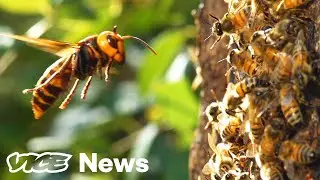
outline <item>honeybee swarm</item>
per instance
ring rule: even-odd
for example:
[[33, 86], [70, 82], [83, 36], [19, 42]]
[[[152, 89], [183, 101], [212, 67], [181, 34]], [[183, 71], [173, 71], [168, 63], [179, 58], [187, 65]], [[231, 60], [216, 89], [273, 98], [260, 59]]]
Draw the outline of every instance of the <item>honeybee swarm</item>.
[[[320, 104], [314, 101], [313, 97], [319, 97], [320, 81], [320, 54], [318, 50], [319, 34], [317, 23], [308, 13], [305, 9], [312, 0], [229, 0], [228, 5], [228, 11], [221, 20], [210, 14], [207, 16], [213, 20], [210, 38], [215, 38], [212, 48], [223, 38], [229, 38], [229, 45], [227, 46], [229, 53], [224, 62], [230, 67], [226, 74], [228, 81], [228, 86], [223, 99], [219, 102], [215, 97], [213, 102], [209, 104], [204, 112], [208, 120], [207, 128], [211, 126], [214, 131], [208, 135], [208, 142], [211, 149], [214, 153], [203, 169], [203, 173], [214, 179], [298, 179], [288, 172], [300, 170], [306, 172], [306, 176], [297, 178], [304, 179], [316, 179], [320, 176], [310, 173], [319, 161], [319, 120], [317, 108]], [[218, 145], [212, 139], [219, 139]], [[217, 133], [221, 137], [214, 137]]]

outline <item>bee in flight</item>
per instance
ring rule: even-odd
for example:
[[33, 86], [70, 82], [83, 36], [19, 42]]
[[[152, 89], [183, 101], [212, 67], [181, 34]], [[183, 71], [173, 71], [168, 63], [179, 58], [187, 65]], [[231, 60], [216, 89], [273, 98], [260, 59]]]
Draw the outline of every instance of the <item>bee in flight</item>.
[[81, 99], [85, 99], [87, 92], [92, 80], [93, 75], [96, 73], [102, 77], [102, 73], [104, 70], [105, 77], [105, 81], [108, 81], [110, 68], [114, 62], [121, 64], [125, 63], [125, 57], [124, 40], [129, 39], [134, 39], [141, 43], [151, 50], [155, 54], [157, 53], [148, 44], [139, 38], [130, 35], [122, 36], [117, 33], [117, 28], [115, 25], [112, 31], [104, 31], [97, 35], [93, 35], [83, 39], [77, 43], [72, 43], [62, 42], [44, 39], [39, 39], [16, 35], [6, 34], [0, 34], [0, 35], [26, 42], [30, 45], [40, 49], [55, 54], [61, 58], [47, 68], [38, 81], [35, 87], [31, 89], [26, 89], [22, 92], [25, 93], [33, 92], [32, 107], [35, 119], [40, 119], [44, 113], [56, 100], [61, 93], [67, 90], [70, 82], [75, 78], [74, 84], [66, 98], [59, 107], [61, 109], [65, 109], [71, 100], [79, 84], [80, 80], [88, 79], [81, 93]]

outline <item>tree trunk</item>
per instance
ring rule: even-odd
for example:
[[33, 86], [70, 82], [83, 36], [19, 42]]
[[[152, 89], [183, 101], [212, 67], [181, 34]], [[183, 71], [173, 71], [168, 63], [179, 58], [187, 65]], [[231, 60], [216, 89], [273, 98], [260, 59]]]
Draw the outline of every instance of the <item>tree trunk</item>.
[[[203, 78], [201, 86], [201, 95], [200, 122], [195, 134], [195, 138], [191, 148], [189, 159], [189, 177], [193, 180], [197, 180], [199, 175], [203, 179], [205, 179], [202, 169], [211, 156], [212, 152], [208, 144], [207, 134], [213, 131], [210, 129], [204, 130], [207, 123], [207, 118], [203, 113], [208, 104], [215, 100], [212, 95], [211, 90], [216, 92], [218, 99], [222, 99], [226, 86], [225, 74], [227, 69], [226, 62], [216, 63], [227, 56], [226, 46], [227, 38], [221, 40], [212, 50], [210, 48], [216, 38], [211, 36], [207, 41], [203, 41], [211, 34], [212, 20], [208, 13], [221, 18], [227, 10], [227, 4], [222, 0], [215, 1], [211, 0], [202, 0], [204, 9], [199, 9], [195, 22], [198, 29], [198, 33], [197, 42], [199, 50], [198, 58], [201, 69], [201, 74]], [[209, 26], [206, 22], [211, 24]]]
[[[212, 129], [204, 129], [208, 121], [203, 112], [209, 103], [215, 100], [212, 95], [211, 90], [215, 91], [219, 100], [221, 100], [224, 94], [226, 87], [226, 79], [225, 74], [227, 69], [226, 66], [226, 62], [216, 63], [227, 56], [227, 49], [226, 44], [229, 38], [225, 38], [218, 43], [213, 49], [209, 49], [216, 37], [212, 37], [205, 41], [204, 40], [211, 34], [212, 18], [210, 18], [209, 13], [220, 18], [227, 12], [227, 4], [222, 0], [201, 0], [201, 4], [195, 18], [195, 23], [198, 30], [197, 43], [199, 50], [198, 58], [201, 69], [201, 74], [203, 78], [203, 81], [201, 85], [201, 104], [199, 125], [195, 133], [194, 141], [191, 147], [189, 159], [189, 180], [197, 180], [200, 176], [201, 180], [210, 179], [210, 177], [206, 177], [202, 172], [202, 169], [211, 156], [212, 152], [208, 144], [207, 134], [212, 132]], [[308, 168], [291, 169], [287, 170], [288, 174], [291, 179], [306, 179], [309, 175], [307, 174], [312, 174], [313, 179], [319, 179], [320, 173], [320, 166], [315, 165]], [[320, 29], [320, 16], [319, 18], [320, 10], [320, 0], [314, 0], [306, 7], [312, 18], [316, 24], [317, 28]], [[300, 132], [295, 139], [311, 138], [302, 135], [304, 132]], [[318, 131], [320, 134], [320, 127], [316, 121], [318, 129], [314, 129], [317, 132], [315, 136], [318, 138]], [[316, 52], [320, 55], [319, 44], [315, 48]], [[307, 110], [308, 116], [313, 116], [311, 111]], [[317, 39], [320, 33], [316, 33]], [[315, 125], [309, 124], [310, 128]], [[317, 145], [317, 149], [319, 150], [320, 145]], [[316, 95], [320, 96], [319, 91]], [[299, 137], [300, 133], [301, 137]]]

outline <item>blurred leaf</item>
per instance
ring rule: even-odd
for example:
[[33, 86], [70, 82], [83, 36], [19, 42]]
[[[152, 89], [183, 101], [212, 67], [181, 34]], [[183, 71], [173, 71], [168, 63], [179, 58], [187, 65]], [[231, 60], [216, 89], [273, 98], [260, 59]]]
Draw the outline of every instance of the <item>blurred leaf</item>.
[[[139, 60], [141, 54], [146, 55], [141, 68], [137, 75], [139, 79], [135, 79], [136, 66], [126, 65], [122, 67], [118, 76], [113, 76], [112, 80], [107, 85], [96, 77], [92, 83], [86, 102], [78, 99], [82, 88], [79, 88], [67, 110], [63, 111], [58, 109], [59, 102], [55, 103], [48, 111], [42, 121], [34, 121], [30, 101], [32, 95], [22, 95], [21, 90], [34, 85], [47, 67], [55, 61], [56, 57], [27, 46], [23, 43], [17, 42], [13, 44], [11, 50], [16, 52], [17, 57], [0, 76], [0, 84], [6, 85], [0, 87], [0, 107], [2, 127], [0, 133], [0, 149], [4, 157], [18, 149], [22, 152], [32, 151], [28, 148], [33, 143], [52, 151], [55, 150], [53, 143], [42, 137], [51, 136], [59, 136], [56, 140], [62, 142], [56, 146], [76, 155], [83, 151], [89, 155], [93, 152], [99, 153], [99, 159], [107, 157], [114, 158], [123, 158], [141, 156], [148, 156], [150, 170], [142, 174], [129, 174], [113, 172], [109, 173], [79, 173], [77, 157], [73, 158], [70, 167], [64, 176], [51, 176], [50, 179], [77, 179], [88, 180], [111, 179], [187, 179], [187, 167], [188, 153], [187, 149], [178, 149], [177, 145], [181, 144], [181, 139], [189, 143], [197, 113], [196, 99], [190, 89], [189, 84], [186, 80], [173, 84], [166, 83], [168, 69], [184, 48], [186, 40], [195, 36], [194, 27], [187, 27], [194, 22], [189, 12], [198, 5], [199, 1], [147, 0], [123, 1], [119, 0], [36, 0], [32, 1], [24, 0], [0, 0], [0, 13], [1, 21], [5, 28], [14, 33], [23, 34], [30, 28], [29, 32], [34, 36], [44, 33], [43, 38], [72, 42], [76, 42], [90, 35], [97, 34], [105, 30], [111, 30], [114, 25], [118, 25], [120, 35], [134, 35], [147, 41], [156, 36], [152, 45], [158, 51], [158, 57], [146, 50], [144, 54], [139, 50], [133, 51], [138, 43], [131, 41], [126, 42], [126, 52], [128, 59]], [[154, 124], [146, 126], [146, 110], [150, 107], [157, 107], [151, 116], [159, 120], [163, 120], [175, 131], [166, 131], [160, 134]], [[0, 179], [30, 179], [35, 180], [36, 176], [31, 176], [23, 174], [9, 174], [5, 162], [3, 160], [0, 169]], [[152, 103], [146, 98], [141, 98], [138, 88], [145, 94], [149, 94], [157, 98], [156, 104]], [[131, 86], [123, 85], [124, 81], [138, 86]], [[187, 71], [183, 70], [181, 75], [188, 75]], [[1, 48], [1, 56], [7, 50]], [[62, 101], [66, 94], [62, 95], [58, 101]], [[183, 69], [182, 65], [178, 65], [177, 70]], [[180, 73], [173, 69], [175, 75]], [[159, 141], [160, 136], [164, 137]], [[7, 65], [9, 61], [4, 61]], [[45, 144], [50, 143], [50, 147]], [[71, 111], [76, 109], [80, 111]]]
[[31, 4], [30, 1], [24, 0], [0, 0], [0, 8], [5, 11], [18, 14], [44, 14], [51, 10], [50, 5], [48, 0], [34, 0]]
[[123, 2], [118, 0], [108, 0], [104, 1], [98, 0], [86, 0], [86, 4], [92, 9], [96, 12], [99, 18], [112, 18], [117, 17], [122, 14], [121, 13], [123, 8]]
[[86, 175], [82, 173], [74, 173], [71, 177], [70, 179], [73, 180], [110, 180], [114, 179], [111, 175], [107, 173], [103, 174], [93, 174], [89, 176], [90, 175]]
[[[7, 156], [9, 156], [9, 153], [18, 152], [23, 152], [26, 150], [19, 148], [11, 148], [12, 151], [7, 154], [1, 154], [1, 160], [2, 162], [0, 164], [3, 165], [4, 169], [3, 168], [0, 174], [0, 179], [9, 180], [15, 180], [20, 179], [18, 180], [23, 180], [27, 179], [28, 174], [24, 173], [25, 172], [20, 171], [16, 173], [10, 173], [8, 169], [8, 166], [6, 160]], [[3, 149], [1, 149], [1, 152], [3, 153]], [[5, 141], [0, 141], [3, 142]]]
[[[69, 18], [60, 18], [60, 19], [57, 25], [61, 30], [67, 31], [67, 32], [62, 40], [63, 41], [70, 42], [74, 43], [79, 41], [87, 36], [92, 35], [94, 27], [92, 20], [75, 19]], [[69, 27], [72, 26], [72, 28]]]
[[175, 83], [160, 83], [153, 87], [156, 94], [156, 102], [158, 106], [162, 108], [165, 120], [173, 128], [180, 134], [185, 142], [183, 143], [189, 143], [192, 137], [193, 131], [198, 114], [198, 103], [191, 89], [191, 85], [184, 79], [180, 81]]
[[[133, 148], [129, 158], [147, 158], [151, 147], [153, 142], [157, 135], [159, 130], [156, 124], [150, 124], [146, 126], [145, 126], [141, 132], [139, 134]], [[139, 176], [140, 173], [136, 171], [132, 171], [129, 175], [127, 172], [125, 180], [137, 180]]]
[[185, 42], [190, 34], [190, 27], [176, 30], [170, 30], [163, 33], [158, 36], [154, 41], [151, 46], [157, 51], [158, 55], [156, 57], [151, 53], [147, 53], [147, 54], [138, 75], [140, 85], [140, 89], [142, 94], [146, 94], [150, 89], [150, 87], [155, 80], [159, 80], [163, 75], [176, 55], [179, 53]]
[[8, 180], [15, 180], [20, 179], [18, 180], [23, 180], [27, 179], [27, 174], [22, 172], [14, 173], [15, 174], [8, 172], [10, 171], [5, 171], [3, 175], [2, 173], [1, 179]]
[[174, 142], [175, 136], [167, 131], [166, 133], [162, 133], [158, 135], [153, 144], [151, 150], [149, 157], [148, 156], [149, 162], [149, 166], [150, 170], [147, 173], [159, 174], [160, 177], [156, 178], [148, 178], [150, 179], [173, 180], [183, 180], [188, 179], [188, 174], [185, 172], [188, 172], [188, 150], [184, 150], [178, 149]]

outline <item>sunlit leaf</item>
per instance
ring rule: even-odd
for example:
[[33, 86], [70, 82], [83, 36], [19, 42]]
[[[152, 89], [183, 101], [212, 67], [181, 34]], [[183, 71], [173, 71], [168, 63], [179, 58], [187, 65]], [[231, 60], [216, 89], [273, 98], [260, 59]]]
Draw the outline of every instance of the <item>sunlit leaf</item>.
[[191, 140], [192, 134], [198, 114], [198, 103], [190, 87], [190, 84], [184, 79], [175, 83], [168, 83], [158, 84], [154, 86], [154, 90], [156, 93], [156, 101], [157, 105], [161, 107], [163, 111], [165, 120], [167, 121], [169, 125], [181, 134], [183, 139], [187, 141]]
[[8, 171], [4, 171], [1, 177], [1, 179], [10, 180], [25, 179], [27, 179], [27, 174], [21, 171], [17, 173], [11, 173]]
[[153, 54], [149, 53], [145, 56], [143, 64], [139, 71], [138, 75], [140, 86], [141, 92], [144, 94], [148, 92], [152, 83], [160, 79], [163, 75], [176, 55], [180, 52], [184, 44], [188, 37], [188, 32], [190, 35], [189, 28], [184, 28], [186, 29], [170, 30], [165, 32], [161, 34], [155, 39], [151, 45], [157, 52], [159, 54], [155, 57]]
[[31, 2], [26, 0], [13, 0], [15, 1], [9, 0], [0, 0], [0, 9], [13, 13], [20, 14], [44, 14], [51, 10], [50, 5], [48, 0], [35, 0]]
[[151, 179], [176, 180], [183, 180], [188, 179], [187, 171], [188, 173], [188, 147], [182, 149], [172, 143], [175, 136], [168, 132], [169, 133], [160, 133], [157, 137], [153, 143], [151, 150], [150, 155], [148, 159], [150, 161], [149, 165], [150, 169], [149, 172], [155, 172], [155, 174], [161, 174], [161, 178], [148, 178]]
[[112, 175], [107, 173], [101, 174], [96, 174], [88, 175], [81, 173], [74, 173], [71, 177], [70, 179], [73, 180], [111, 180], [113, 179]]
[[[159, 128], [154, 124], [150, 124], [146, 126], [145, 126], [141, 132], [139, 134], [136, 141], [131, 153], [130, 158], [144, 158], [148, 157], [148, 154], [152, 144], [159, 131]], [[125, 174], [127, 175], [125, 179], [128, 180], [134, 180], [138, 179], [139, 175], [140, 174], [136, 171], [132, 171], [131, 173]]]
[[[92, 35], [94, 26], [93, 21], [80, 19], [62, 18], [60, 18], [57, 25], [56, 26], [63, 30], [67, 31], [67, 32], [64, 39], [62, 39], [62, 41], [73, 42], [77, 42], [83, 39], [87, 36]], [[72, 28], [69, 27], [72, 26]]]

